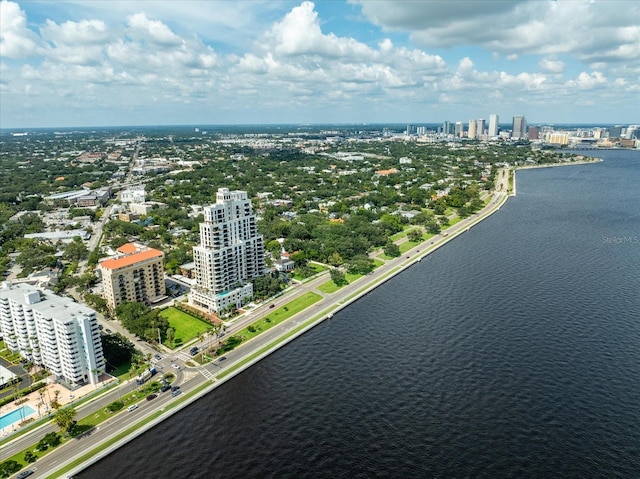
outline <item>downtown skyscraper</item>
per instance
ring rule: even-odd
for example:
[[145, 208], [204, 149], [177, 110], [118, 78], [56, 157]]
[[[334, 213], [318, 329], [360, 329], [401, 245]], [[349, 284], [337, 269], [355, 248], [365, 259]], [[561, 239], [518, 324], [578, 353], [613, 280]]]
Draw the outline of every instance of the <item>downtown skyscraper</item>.
[[527, 125], [526, 120], [524, 116], [514, 116], [513, 118], [511, 138], [518, 139], [523, 138], [527, 138]]
[[253, 279], [265, 274], [263, 235], [258, 234], [256, 218], [252, 211], [252, 206], [246, 191], [231, 191], [227, 188], [219, 188], [216, 197], [216, 203], [204, 208], [204, 222], [200, 224], [200, 245], [193, 248], [196, 285], [191, 291], [190, 300], [194, 305], [205, 309], [210, 312], [217, 312], [240, 307], [250, 302], [253, 297]]
[[488, 136], [491, 138], [496, 137], [498, 136], [499, 130], [499, 116], [496, 114], [491, 114], [489, 118]]

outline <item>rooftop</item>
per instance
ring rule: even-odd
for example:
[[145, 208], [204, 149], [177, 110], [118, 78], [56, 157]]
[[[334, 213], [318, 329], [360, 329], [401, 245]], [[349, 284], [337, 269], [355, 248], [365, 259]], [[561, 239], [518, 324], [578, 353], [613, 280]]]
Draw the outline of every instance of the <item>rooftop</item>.
[[[107, 269], [118, 269], [151, 259], [156, 258], [163, 258], [163, 252], [152, 248], [148, 248], [141, 250], [134, 245], [134, 249], [133, 252], [121, 257], [108, 259], [101, 262], [100, 266]], [[122, 246], [118, 250], [124, 253], [123, 247], [127, 245], [126, 251], [130, 251], [130, 243]]]

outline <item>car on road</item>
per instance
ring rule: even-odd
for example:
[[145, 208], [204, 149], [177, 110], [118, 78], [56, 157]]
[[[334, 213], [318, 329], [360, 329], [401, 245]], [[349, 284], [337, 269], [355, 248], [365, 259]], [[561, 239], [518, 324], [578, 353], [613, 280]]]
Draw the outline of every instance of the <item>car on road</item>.
[[16, 479], [23, 479], [33, 474], [34, 474], [35, 471], [33, 470], [26, 470], [24, 471], [23, 471], [16, 476]]
[[226, 356], [223, 356], [219, 358], [219, 361], [225, 361], [227, 359]]
[[190, 355], [193, 356], [197, 355], [199, 351], [199, 348], [196, 346], [195, 346], [190, 349]]
[[276, 307], [274, 306], [276, 305], [273, 304], [269, 305], [269, 307], [270, 309]]
[[137, 404], [134, 404], [130, 405], [127, 409], [127, 411], [131, 412], [138, 408]]
[[168, 384], [166, 384], [162, 386], [160, 390], [162, 392], [169, 391], [167, 390], [172, 389], [170, 385]]
[[172, 362], [171, 367], [175, 369], [180, 370], [180, 366], [178, 364], [174, 363], [173, 364]]
[[171, 387], [172, 391], [172, 392], [180, 389], [180, 386], [173, 386]]
[[146, 397], [147, 402], [148, 401], [150, 401], [156, 398], [157, 396], [157, 394], [151, 394]]
[[159, 361], [160, 360], [163, 358], [158, 354], [155, 354], [154, 358]]
[[182, 393], [181, 390], [177, 389], [177, 390], [172, 391], [172, 396], [175, 396], [173, 397], [180, 395]]
[[106, 330], [105, 328], [105, 332], [108, 334], [112, 334], [112, 331], [111, 330], [107, 328]]

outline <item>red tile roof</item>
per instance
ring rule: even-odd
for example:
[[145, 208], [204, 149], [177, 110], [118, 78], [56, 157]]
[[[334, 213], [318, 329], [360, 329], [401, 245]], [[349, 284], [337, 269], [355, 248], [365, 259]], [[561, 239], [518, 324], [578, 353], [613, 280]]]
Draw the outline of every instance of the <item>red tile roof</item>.
[[125, 254], [130, 254], [135, 252], [139, 249], [138, 248], [135, 244], [131, 243], [126, 243], [118, 248], [118, 252], [119, 251]]
[[155, 258], [163, 257], [163, 252], [150, 248], [146, 250], [119, 258], [109, 259], [100, 263], [101, 266], [108, 269], [116, 269], [132, 265], [136, 263]]

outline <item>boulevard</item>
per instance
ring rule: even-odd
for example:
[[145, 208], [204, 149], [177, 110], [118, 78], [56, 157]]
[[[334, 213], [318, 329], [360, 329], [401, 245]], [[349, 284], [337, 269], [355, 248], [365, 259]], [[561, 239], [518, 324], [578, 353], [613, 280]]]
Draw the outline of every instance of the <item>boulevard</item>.
[[[477, 213], [460, 221], [443, 232], [414, 247], [401, 256], [389, 260], [369, 274], [349, 284], [330, 294], [321, 293], [317, 288], [328, 280], [329, 274], [325, 271], [306, 283], [299, 283], [289, 288], [283, 295], [240, 317], [227, 327], [226, 334], [232, 334], [267, 315], [271, 312], [270, 304], [279, 307], [308, 292], [313, 292], [322, 296], [321, 300], [287, 320], [273, 327], [225, 355], [225, 360], [218, 359], [208, 364], [196, 367], [185, 367], [185, 360], [192, 359], [185, 351], [166, 354], [155, 365], [161, 371], [171, 371], [177, 374], [174, 383], [183, 392], [174, 398], [169, 391], [159, 394], [157, 398], [151, 401], [142, 400], [135, 411], [125, 410], [107, 421], [101, 423], [81, 437], [65, 443], [40, 459], [30, 467], [34, 471], [33, 478], [60, 477], [59, 471], [95, 449], [99, 450], [79, 466], [62, 477], [71, 477], [109, 453], [217, 387], [362, 296], [383, 282], [419, 261], [424, 257], [455, 238], [499, 209], [508, 197], [508, 183], [513, 170], [502, 170], [497, 176], [496, 187], [491, 199], [484, 208]], [[78, 419], [91, 416], [136, 387], [135, 382], [127, 382], [78, 407]], [[9, 457], [33, 445], [48, 432], [58, 431], [57, 426], [47, 423], [3, 446], [2, 457]], [[157, 413], [161, 413], [158, 417], [138, 428], [131, 434], [108, 446], [104, 445], [123, 431]], [[167, 406], [174, 402], [180, 402], [168, 411]], [[180, 366], [179, 370], [170, 368], [172, 363]], [[200, 347], [206, 345], [206, 341], [194, 344]], [[197, 394], [188, 394], [201, 387]], [[155, 351], [147, 345], [144, 350]], [[294, 334], [290, 333], [297, 328], [301, 328]], [[255, 354], [266, 348], [260, 355]]]

